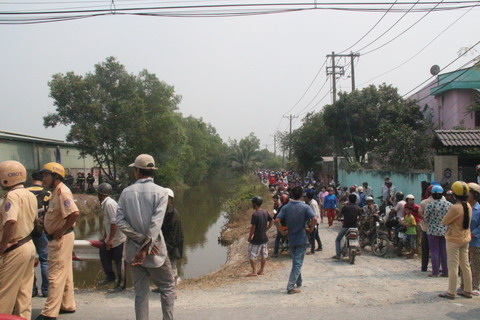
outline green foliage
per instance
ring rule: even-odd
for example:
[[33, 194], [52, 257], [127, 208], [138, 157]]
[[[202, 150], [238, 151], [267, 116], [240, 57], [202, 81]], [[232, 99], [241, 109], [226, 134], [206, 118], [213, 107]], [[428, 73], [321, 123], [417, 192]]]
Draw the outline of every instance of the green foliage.
[[230, 164], [233, 169], [237, 170], [243, 174], [251, 172], [259, 165], [258, 158], [258, 152], [260, 145], [260, 141], [252, 132], [246, 137], [237, 142], [237, 140], [231, 140], [229, 148], [229, 156]]
[[251, 175], [247, 176], [244, 175], [237, 178], [236, 182], [233, 182], [236, 191], [234, 196], [226, 202], [226, 210], [229, 223], [234, 223], [241, 219], [247, 210], [251, 208], [251, 199], [255, 196], [261, 196], [264, 201], [263, 207], [268, 207], [268, 202], [271, 201], [271, 194], [267, 187], [259, 181], [256, 177]]
[[430, 148], [431, 140], [431, 136], [426, 134], [421, 128], [412, 128], [406, 124], [382, 122], [379, 130], [384, 133], [380, 137], [377, 146], [372, 154], [373, 158], [383, 164], [385, 169], [400, 171], [408, 171], [412, 169], [432, 169], [432, 152]]
[[278, 171], [282, 169], [282, 159], [280, 156], [276, 156], [271, 152], [267, 149], [263, 149], [258, 151], [257, 155], [257, 159], [259, 163], [259, 167], [266, 168], [273, 170], [277, 170]]
[[329, 155], [332, 153], [332, 139], [329, 137], [322, 113], [318, 113], [314, 114], [309, 114], [303, 119], [303, 123], [301, 127], [293, 131], [289, 143], [291, 144], [294, 155], [298, 164], [298, 169], [305, 171], [319, 166], [322, 160], [322, 156]]
[[128, 73], [123, 65], [113, 57], [109, 57], [103, 62], [95, 65], [95, 72], [82, 76], [69, 72], [65, 74], [55, 74], [49, 83], [51, 96], [54, 100], [57, 112], [48, 114], [44, 119], [44, 127], [54, 127], [58, 125], [72, 126], [66, 140], [72, 142], [85, 154], [91, 154], [111, 180], [116, 180], [119, 174], [125, 171], [126, 166], [140, 153], [150, 153], [156, 160], [159, 167], [157, 174], [164, 184], [180, 184], [185, 180], [198, 182], [205, 178], [207, 171], [220, 166], [223, 143], [212, 128], [201, 120], [190, 117], [185, 119], [177, 111], [181, 96], [175, 94], [174, 88], [161, 81], [154, 75], [145, 70], [136, 75]]
[[402, 99], [396, 88], [384, 84], [377, 87], [372, 85], [361, 90], [350, 93], [340, 93], [338, 101], [334, 104], [325, 106], [323, 112], [307, 116], [301, 128], [294, 131], [290, 137], [295, 156], [301, 168], [305, 169], [313, 167], [317, 164], [321, 155], [336, 153], [345, 157], [351, 165], [351, 169], [360, 167], [367, 161], [367, 154], [376, 161], [381, 167], [396, 170], [419, 169], [430, 168], [431, 161], [430, 154], [431, 125], [424, 119], [422, 114], [415, 102]]
[[227, 147], [212, 126], [203, 122], [202, 120], [191, 117], [186, 117], [183, 122], [187, 138], [187, 143], [184, 149], [184, 155], [183, 168], [185, 176], [185, 182], [190, 185], [203, 180], [217, 168], [221, 167], [226, 162], [225, 155]]

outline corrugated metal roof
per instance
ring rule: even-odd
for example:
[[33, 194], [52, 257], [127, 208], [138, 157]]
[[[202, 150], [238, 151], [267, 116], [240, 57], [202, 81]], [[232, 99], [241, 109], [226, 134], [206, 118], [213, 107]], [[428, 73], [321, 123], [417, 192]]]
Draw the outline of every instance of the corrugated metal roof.
[[448, 73], [442, 74], [438, 76], [438, 86], [431, 89], [431, 95], [437, 96], [445, 92], [450, 90], [469, 89], [480, 89], [480, 66], [475, 66], [470, 68], [458, 70]]
[[12, 132], [0, 130], [0, 139], [2, 139], [16, 141], [32, 142], [52, 145], [71, 146], [73, 146], [73, 144], [60, 140], [45, 138], [30, 135]]
[[480, 130], [435, 130], [436, 136], [437, 138], [444, 147], [480, 147]]

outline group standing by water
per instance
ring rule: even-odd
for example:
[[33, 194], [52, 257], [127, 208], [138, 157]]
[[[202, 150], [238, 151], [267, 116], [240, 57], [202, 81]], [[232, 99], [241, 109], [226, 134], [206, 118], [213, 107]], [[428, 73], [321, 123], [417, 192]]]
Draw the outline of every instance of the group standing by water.
[[[31, 319], [31, 298], [39, 293], [34, 281], [35, 245], [37, 249], [42, 270], [42, 296], [46, 297], [46, 303], [37, 320], [57, 319], [58, 315], [76, 312], [77, 307], [74, 297], [74, 289], [72, 256], [75, 236], [73, 230], [76, 220], [80, 213], [70, 190], [64, 183], [65, 170], [61, 164], [53, 162], [45, 164], [41, 170], [32, 174], [32, 186], [26, 190], [27, 173], [25, 167], [17, 161], [5, 161], [0, 163], [0, 185], [5, 192], [0, 217], [0, 314], [17, 315], [25, 319]], [[137, 182], [123, 190], [118, 203], [112, 198], [112, 187], [107, 183], [101, 184], [97, 191], [104, 215], [104, 230], [99, 254], [106, 277], [99, 285], [117, 281], [116, 290], [121, 290], [121, 262], [125, 251], [125, 260], [132, 265], [132, 275], [135, 291], [135, 312], [137, 320], [149, 320], [148, 295], [150, 291], [150, 279], [154, 282], [160, 295], [164, 319], [173, 319], [176, 279], [176, 259], [182, 257], [183, 245], [183, 233], [179, 216], [173, 205], [174, 191], [155, 184], [152, 177], [156, 169], [153, 156], [142, 154], [131, 165]], [[112, 261], [116, 267], [117, 277], [113, 271]]]

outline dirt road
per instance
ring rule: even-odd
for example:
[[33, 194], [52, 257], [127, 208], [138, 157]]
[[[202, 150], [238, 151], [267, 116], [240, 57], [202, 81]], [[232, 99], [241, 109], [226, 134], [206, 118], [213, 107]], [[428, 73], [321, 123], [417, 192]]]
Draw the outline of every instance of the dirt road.
[[[233, 269], [243, 274], [231, 275], [235, 280], [223, 285], [206, 286], [201, 289], [184, 287], [179, 290], [175, 307], [177, 319], [312, 319], [447, 319], [480, 319], [480, 297], [468, 300], [460, 297], [453, 301], [446, 301], [436, 296], [447, 288], [447, 278], [429, 278], [426, 273], [420, 271], [420, 261], [401, 258], [378, 258], [367, 252], [357, 258], [355, 265], [351, 265], [346, 261], [335, 261], [330, 258], [334, 253], [334, 240], [339, 228], [339, 223], [329, 230], [323, 223], [320, 230], [324, 251], [306, 257], [302, 273], [304, 285], [300, 294], [286, 295], [286, 285], [292, 261], [286, 256], [279, 257], [270, 269], [267, 261], [267, 274], [252, 279], [245, 277], [248, 269], [244, 268]], [[133, 300], [133, 290], [119, 294], [109, 294], [103, 291], [90, 292], [84, 291], [76, 293], [78, 311], [74, 315], [62, 316], [59, 319], [134, 319]], [[151, 319], [161, 319], [159, 298], [151, 294]], [[44, 301], [40, 298], [34, 298], [34, 315], [38, 313]], [[201, 282], [198, 287], [202, 288]]]

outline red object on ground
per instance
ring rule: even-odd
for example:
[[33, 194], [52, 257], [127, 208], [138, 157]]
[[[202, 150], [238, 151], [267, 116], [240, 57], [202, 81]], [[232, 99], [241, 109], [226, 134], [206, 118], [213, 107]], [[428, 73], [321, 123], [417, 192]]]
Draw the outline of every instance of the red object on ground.
[[24, 318], [12, 315], [10, 315], [0, 314], [0, 320], [25, 320]]

